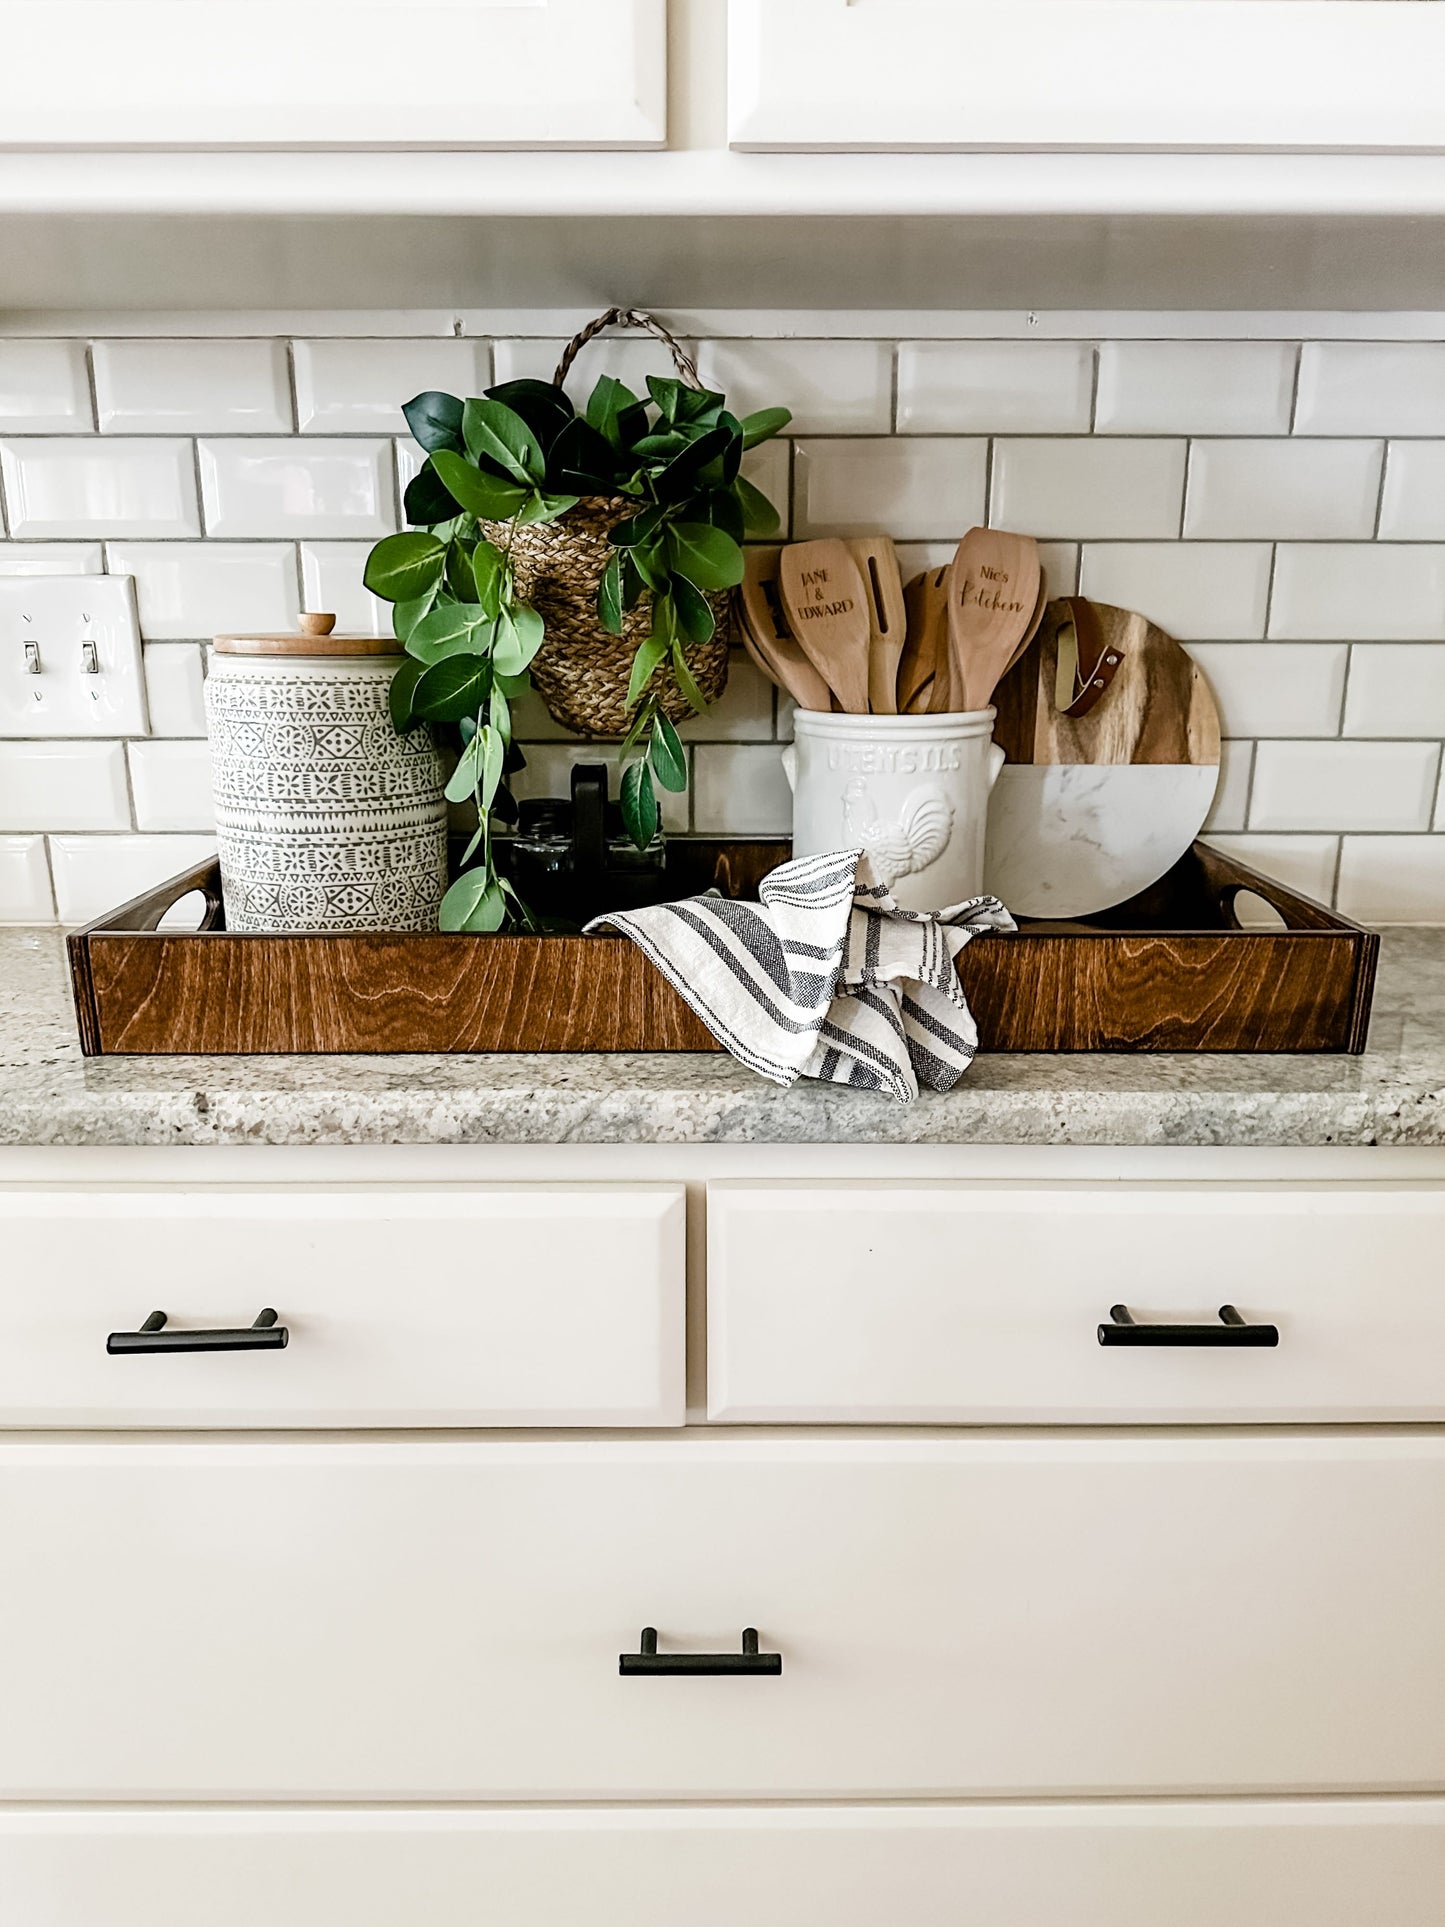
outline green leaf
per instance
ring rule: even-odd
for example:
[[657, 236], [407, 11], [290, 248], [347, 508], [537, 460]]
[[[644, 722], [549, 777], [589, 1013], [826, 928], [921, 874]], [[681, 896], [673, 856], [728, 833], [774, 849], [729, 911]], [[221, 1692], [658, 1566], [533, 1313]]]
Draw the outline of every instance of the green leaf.
[[647, 411], [636, 395], [621, 382], [604, 374], [598, 380], [586, 407], [585, 416], [587, 423], [601, 434], [614, 449], [621, 450], [630, 446], [645, 429], [647, 421]]
[[733, 437], [727, 429], [720, 426], [706, 431], [690, 441], [654, 478], [654, 485], [659, 498], [672, 502], [683, 501], [692, 489], [700, 472], [725, 451]]
[[502, 684], [503, 678], [495, 678], [489, 701], [489, 721], [502, 740], [504, 747], [510, 744], [512, 734], [509, 702]]
[[639, 704], [619, 749], [619, 761], [625, 765], [628, 758], [635, 750], [644, 737], [650, 737], [651, 727], [657, 713], [656, 695], [650, 695]]
[[478, 604], [452, 602], [441, 604], [419, 622], [407, 640], [407, 652], [429, 666], [460, 655], [483, 656], [490, 652], [492, 623]]
[[650, 542], [663, 522], [665, 511], [662, 507], [654, 505], [614, 524], [608, 531], [608, 542], [617, 547], [626, 548]]
[[685, 751], [674, 725], [660, 712], [654, 720], [649, 760], [657, 778], [664, 788], [674, 792], [686, 790], [688, 777]]
[[434, 535], [419, 531], [411, 531], [382, 538], [371, 551], [366, 562], [363, 580], [366, 587], [377, 596], [394, 603], [419, 597], [439, 581], [445, 564], [446, 548]]
[[649, 845], [657, 832], [658, 810], [651, 772], [646, 762], [633, 762], [624, 772], [621, 785], [620, 806], [624, 824], [636, 847], [641, 850]]
[[527, 604], [518, 602], [503, 607], [497, 619], [492, 661], [496, 672], [510, 676], [521, 674], [534, 658], [544, 639], [545, 627], [543, 619], [535, 609]]
[[461, 875], [447, 892], [440, 907], [438, 922], [441, 931], [484, 934], [494, 932], [500, 928], [506, 913], [505, 899], [498, 880], [482, 866]]
[[779, 433], [792, 419], [790, 410], [778, 407], [757, 411], [742, 418], [741, 424], [745, 448], [751, 448]]
[[631, 454], [644, 458], [651, 467], [670, 460], [689, 446], [688, 437], [678, 430], [668, 430], [651, 433], [634, 443]]
[[529, 676], [524, 673], [516, 675], [509, 675], [502, 673], [494, 673], [495, 685], [510, 702], [530, 692], [531, 685]]
[[481, 471], [464, 456], [450, 451], [443, 450], [435, 453], [432, 458], [438, 475], [458, 505], [481, 519], [492, 521], [509, 521], [529, 499], [530, 489]]
[[455, 504], [429, 460], [407, 485], [403, 498], [403, 509], [407, 522], [414, 526], [431, 526], [445, 522], [455, 514]]
[[523, 525], [550, 522], [558, 519], [576, 505], [579, 498], [574, 495], [556, 495], [534, 491], [524, 504], [518, 515], [518, 522]]
[[672, 649], [672, 664], [673, 674], [679, 688], [695, 714], [703, 715], [708, 707], [708, 702], [696, 682], [686, 661], [681, 642], [674, 642]]
[[665, 420], [675, 426], [694, 424], [721, 408], [725, 398], [716, 392], [691, 386], [679, 380], [649, 376], [647, 382], [649, 394]]
[[501, 734], [488, 723], [483, 725], [474, 741], [480, 746], [478, 754], [478, 796], [479, 808], [484, 811], [490, 808], [500, 783], [506, 746]]
[[520, 485], [541, 485], [545, 474], [546, 462], [540, 442], [522, 417], [504, 403], [490, 399], [473, 399], [466, 402], [463, 415], [463, 434], [467, 453], [475, 460], [487, 460]]
[[427, 667], [417, 683], [413, 696], [413, 713], [427, 720], [457, 721], [467, 716], [475, 716], [489, 694], [492, 676], [491, 664], [473, 655], [455, 655]]
[[665, 592], [668, 584], [668, 570], [665, 552], [660, 544], [639, 543], [623, 552], [647, 588], [657, 593]]
[[478, 785], [481, 736], [477, 733], [465, 747], [453, 773], [446, 783], [444, 793], [447, 800], [457, 804], [465, 803], [473, 797]]
[[711, 606], [695, 585], [684, 576], [674, 575], [671, 579], [671, 590], [678, 632], [689, 642], [698, 643], [706, 642], [714, 635], [716, 624]]
[[742, 511], [747, 534], [766, 536], [777, 531], [780, 520], [778, 512], [763, 492], [741, 475], [732, 484]]
[[598, 619], [603, 629], [614, 635], [620, 635], [623, 630], [622, 581], [623, 554], [618, 550], [610, 558], [599, 584], [597, 603]]
[[668, 526], [667, 551], [671, 569], [704, 591], [715, 591], [734, 586], [742, 580], [743, 556], [739, 545], [723, 531], [706, 523], [682, 522]]
[[419, 623], [435, 606], [440, 585], [440, 581], [419, 598], [396, 603], [393, 608], [393, 633], [404, 645]]
[[524, 421], [544, 449], [549, 451], [561, 430], [575, 417], [572, 403], [563, 391], [550, 382], [529, 378], [519, 378], [488, 388], [485, 392], [487, 398], [506, 405]]
[[632, 664], [626, 699], [626, 703], [629, 708], [639, 699], [657, 669], [670, 652], [671, 644], [669, 639], [661, 637], [648, 637], [639, 647]]
[[464, 867], [469, 863], [486, 836], [488, 826], [485, 821], [479, 821], [459, 859], [459, 867]]
[[744, 513], [737, 496], [735, 483], [732, 488], [717, 489], [708, 495], [702, 504], [698, 518], [721, 530], [740, 545], [746, 533]]
[[572, 491], [578, 494], [611, 494], [616, 487], [618, 456], [604, 436], [583, 419], [575, 418], [562, 430], [548, 455], [547, 486], [560, 492]]
[[417, 682], [424, 671], [424, 664], [410, 660], [401, 664], [392, 679], [389, 689], [389, 706], [392, 722], [398, 733], [405, 733], [418, 721], [413, 710], [413, 696]]
[[417, 396], [403, 406], [403, 413], [414, 438], [421, 447], [431, 452], [441, 449], [459, 450], [462, 446], [463, 404], [458, 398], [442, 392], [428, 391]]
[[477, 601], [489, 617], [494, 617], [499, 613], [506, 574], [506, 562], [500, 550], [489, 541], [481, 539], [471, 557], [471, 565]]

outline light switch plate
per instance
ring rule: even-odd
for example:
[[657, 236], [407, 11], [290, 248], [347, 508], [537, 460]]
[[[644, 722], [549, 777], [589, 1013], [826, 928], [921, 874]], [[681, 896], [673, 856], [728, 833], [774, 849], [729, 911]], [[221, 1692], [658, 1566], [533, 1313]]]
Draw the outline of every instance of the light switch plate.
[[132, 577], [54, 576], [0, 579], [0, 737], [132, 737], [148, 733], [141, 646]]

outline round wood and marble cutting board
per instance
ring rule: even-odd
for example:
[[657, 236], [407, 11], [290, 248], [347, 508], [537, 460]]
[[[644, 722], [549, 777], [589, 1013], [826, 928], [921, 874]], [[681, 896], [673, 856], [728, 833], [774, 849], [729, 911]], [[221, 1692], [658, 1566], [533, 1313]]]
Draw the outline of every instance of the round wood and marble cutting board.
[[1084, 918], [1127, 900], [1161, 877], [1191, 846], [1212, 806], [1219, 776], [1220, 734], [1217, 708], [1205, 676], [1182, 646], [1142, 615], [1099, 603], [1091, 604], [1105, 643], [1123, 656], [1114, 679], [1092, 711], [1077, 717], [1061, 713], [1054, 699], [1060, 632], [1072, 620], [1067, 598], [1049, 603], [1037, 637], [996, 690], [994, 738], [1007, 754], [990, 802], [984, 886], [1018, 915], [1054, 919]]

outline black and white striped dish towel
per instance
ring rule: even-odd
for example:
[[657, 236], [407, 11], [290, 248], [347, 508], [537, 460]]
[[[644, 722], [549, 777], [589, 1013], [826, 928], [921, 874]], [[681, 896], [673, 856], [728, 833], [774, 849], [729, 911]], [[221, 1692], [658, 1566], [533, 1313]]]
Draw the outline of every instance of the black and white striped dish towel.
[[912, 1101], [922, 1084], [945, 1091], [955, 1084], [976, 1053], [977, 1032], [954, 967], [955, 956], [975, 935], [1017, 927], [998, 899], [984, 895], [933, 913], [899, 907], [864, 851], [850, 849], [796, 859], [774, 870], [762, 883], [758, 905], [708, 895], [597, 918], [586, 929], [614, 926], [639, 945], [727, 1049], [743, 1063], [785, 1087], [804, 1075]]

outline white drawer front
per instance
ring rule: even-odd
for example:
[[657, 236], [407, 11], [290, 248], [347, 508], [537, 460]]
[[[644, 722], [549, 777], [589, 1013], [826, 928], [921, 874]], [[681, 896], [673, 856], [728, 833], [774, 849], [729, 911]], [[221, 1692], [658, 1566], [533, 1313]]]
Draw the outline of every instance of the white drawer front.
[[[326, 1443], [322, 1441], [0, 1442], [0, 1798], [468, 1799], [1408, 1791], [1445, 1786], [1445, 1437], [1289, 1433], [1157, 1437]], [[644, 1626], [658, 1628], [662, 1650], [736, 1651], [745, 1626], [784, 1658], [780, 1677], [619, 1678]]]
[[[828, 1422], [1329, 1422], [1445, 1419], [1445, 1188], [1424, 1186], [1257, 1187], [1213, 1185], [996, 1186], [716, 1184], [709, 1187], [709, 1413], [714, 1419]], [[1221, 1304], [1231, 1303], [1248, 1322], [1277, 1326], [1277, 1348], [1100, 1346], [1096, 1329], [1121, 1302], [1138, 1322], [1215, 1324]]]
[[[218, 1427], [677, 1425], [684, 1415], [684, 1195], [681, 1186], [558, 1188], [536, 1185], [493, 1190], [461, 1187], [0, 1192], [0, 1425]], [[166, 1313], [168, 1332], [249, 1327], [263, 1307], [274, 1309], [289, 1338], [284, 1350], [109, 1355], [108, 1334], [139, 1329], [155, 1310]]]
[[881, 1927], [958, 1927], [961, 1919], [997, 1927], [1284, 1927], [1438, 1927], [1445, 1882], [1445, 1801], [1424, 1799], [1377, 1802], [1183, 1803], [1169, 1806], [778, 1809], [80, 1813], [35, 1811], [0, 1816], [0, 1877], [7, 1927], [201, 1927], [461, 1927], [679, 1927]]

